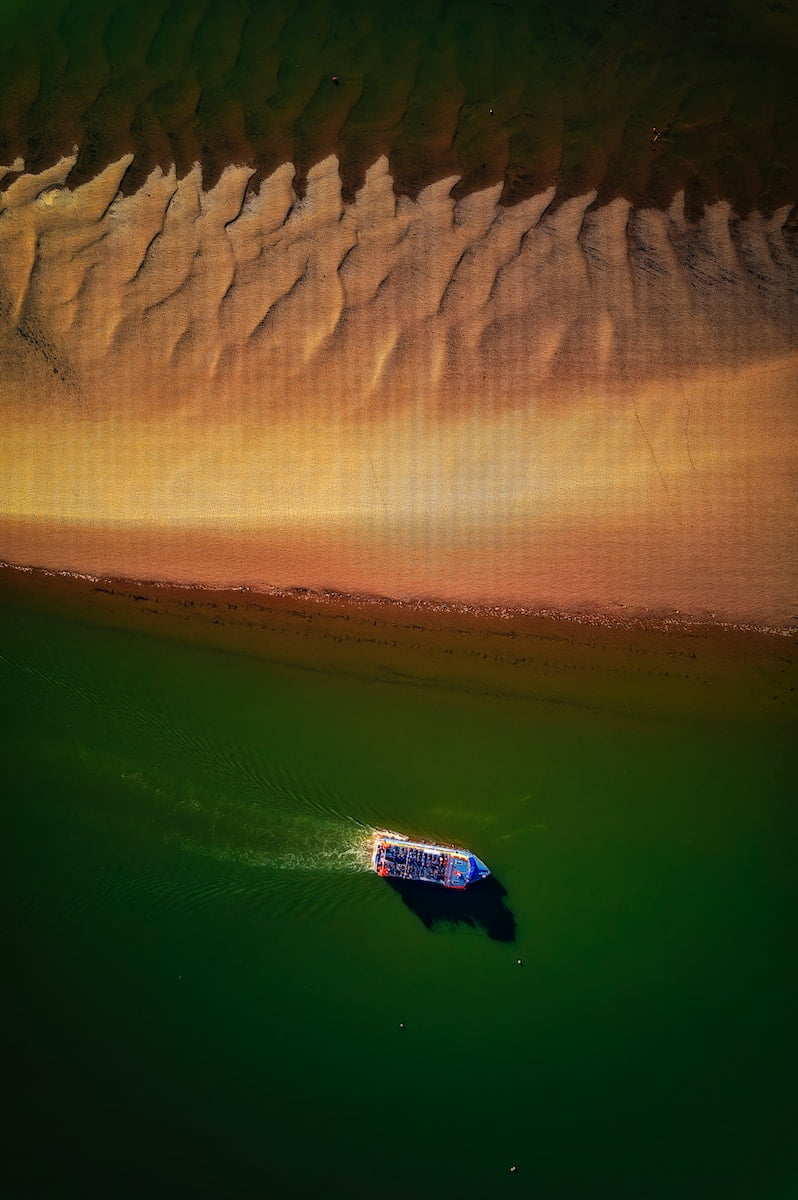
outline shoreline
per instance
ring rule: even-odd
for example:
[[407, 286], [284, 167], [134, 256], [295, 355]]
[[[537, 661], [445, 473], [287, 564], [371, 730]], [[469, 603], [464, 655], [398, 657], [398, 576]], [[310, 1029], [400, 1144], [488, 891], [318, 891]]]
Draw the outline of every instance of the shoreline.
[[226, 585], [162, 578], [144, 578], [91, 573], [9, 561], [0, 557], [0, 579], [8, 571], [37, 577], [79, 581], [86, 583], [217, 594], [238, 593], [277, 600], [302, 600], [319, 606], [344, 607], [354, 610], [370, 608], [418, 613], [429, 617], [456, 615], [480, 621], [548, 621], [600, 629], [665, 633], [708, 633], [723, 630], [734, 633], [751, 634], [777, 638], [792, 638], [798, 635], [798, 625], [777, 625], [751, 621], [735, 621], [712, 616], [700, 616], [667, 609], [618, 613], [606, 611], [568, 610], [554, 607], [478, 602], [473, 603], [437, 596], [405, 598], [365, 592], [350, 592], [328, 587], [232, 584]]
[[564, 716], [576, 707], [600, 716], [619, 712], [643, 719], [741, 719], [781, 723], [795, 721], [797, 676], [789, 633], [707, 624], [599, 622], [598, 618], [419, 601], [405, 602], [302, 588], [262, 590], [200, 587], [62, 572], [0, 562], [0, 601], [102, 627], [125, 630], [270, 662], [273, 666], [360, 677], [377, 683], [420, 687], [563, 707]]
[[547, 619], [618, 628], [713, 628], [790, 635], [798, 625], [790, 602], [789, 539], [762, 535], [752, 556], [724, 543], [724, 523], [718, 519], [700, 537], [699, 547], [676, 524], [669, 532], [611, 526], [541, 531], [506, 528], [477, 530], [432, 529], [426, 539], [417, 532], [402, 538], [388, 529], [335, 526], [331, 523], [264, 526], [262, 530], [117, 523], [107, 525], [0, 517], [0, 562], [62, 574], [204, 590], [247, 589], [267, 595], [332, 597], [334, 602], [382, 604], [410, 610]]

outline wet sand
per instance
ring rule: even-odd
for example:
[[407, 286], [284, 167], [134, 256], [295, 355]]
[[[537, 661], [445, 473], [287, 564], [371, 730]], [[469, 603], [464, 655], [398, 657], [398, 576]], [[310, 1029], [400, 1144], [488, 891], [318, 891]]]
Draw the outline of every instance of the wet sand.
[[[690, 213], [720, 197], [745, 213], [758, 207], [769, 213], [798, 194], [793, 70], [798, 40], [794, 15], [787, 4], [688, 5], [544, 0], [533, 5], [463, 2], [454, 7], [437, 0], [355, 0], [342, 7], [277, 0], [267, 5], [179, 4], [156, 0], [133, 6], [114, 0], [72, 0], [66, 3], [6, 4], [0, 17], [0, 163], [20, 157], [39, 171], [79, 146], [73, 182], [85, 182], [126, 152], [136, 156], [125, 188], [135, 193], [156, 165], [186, 175], [198, 161], [212, 185], [231, 162], [252, 167], [258, 182], [287, 160], [297, 164], [300, 191], [310, 168], [333, 152], [341, 159], [346, 196], [352, 200], [374, 160], [386, 155], [400, 194], [412, 196], [446, 175], [460, 176], [460, 197], [497, 183], [508, 205], [555, 185], [564, 199], [596, 189], [605, 201], [621, 195], [638, 206], [667, 207], [676, 191], [686, 190]], [[664, 135], [651, 145], [655, 125]]]

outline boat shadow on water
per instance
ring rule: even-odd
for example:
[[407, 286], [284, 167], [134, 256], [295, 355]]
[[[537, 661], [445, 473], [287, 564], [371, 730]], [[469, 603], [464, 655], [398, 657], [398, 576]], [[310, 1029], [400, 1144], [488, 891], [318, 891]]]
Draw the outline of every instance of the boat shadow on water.
[[514, 942], [516, 937], [516, 924], [514, 915], [505, 903], [506, 890], [496, 878], [492, 875], [464, 889], [445, 888], [413, 880], [386, 878], [385, 883], [400, 896], [403, 902], [422, 922], [427, 929], [432, 930], [441, 925], [466, 925], [476, 929], [482, 928], [490, 939], [503, 942]]

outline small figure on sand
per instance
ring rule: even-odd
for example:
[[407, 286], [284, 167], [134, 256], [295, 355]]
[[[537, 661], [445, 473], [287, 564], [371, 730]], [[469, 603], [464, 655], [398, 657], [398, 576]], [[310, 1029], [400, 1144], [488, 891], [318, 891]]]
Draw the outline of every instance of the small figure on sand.
[[339, 86], [340, 82], [339, 76], [334, 74], [334, 75], [330, 76], [332, 81], [335, 86]]

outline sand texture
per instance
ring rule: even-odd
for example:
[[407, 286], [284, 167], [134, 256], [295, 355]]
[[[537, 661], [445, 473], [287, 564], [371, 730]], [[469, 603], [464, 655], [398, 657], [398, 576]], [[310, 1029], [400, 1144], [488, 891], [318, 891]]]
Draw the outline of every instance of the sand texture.
[[788, 230], [789, 207], [740, 219], [725, 201], [709, 206], [700, 222], [687, 220], [681, 195], [664, 211], [596, 201], [595, 191], [563, 202], [551, 189], [509, 206], [499, 205], [501, 184], [454, 200], [455, 176], [398, 199], [384, 157], [375, 161], [353, 201], [344, 202], [337, 160], [331, 156], [309, 171], [303, 197], [293, 189], [294, 167], [285, 164], [251, 191], [252, 167], [227, 168], [208, 191], [198, 166], [183, 177], [157, 169], [131, 196], [121, 193], [129, 155], [78, 188], [66, 187], [74, 156], [37, 175], [16, 169], [0, 181], [0, 385], [2, 440], [0, 555], [8, 559], [69, 569], [227, 585], [319, 586], [404, 597], [419, 595], [564, 609], [680, 610], [721, 619], [785, 625], [793, 615], [792, 518], [798, 269]]

